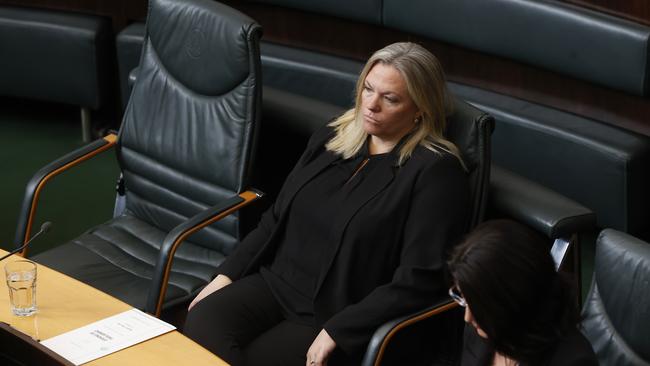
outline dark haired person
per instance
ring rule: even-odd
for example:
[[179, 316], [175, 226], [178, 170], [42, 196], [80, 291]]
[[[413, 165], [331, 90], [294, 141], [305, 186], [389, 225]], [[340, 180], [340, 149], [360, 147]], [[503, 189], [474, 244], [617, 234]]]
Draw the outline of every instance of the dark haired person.
[[425, 49], [413, 43], [395, 43], [375, 52], [362, 71], [357, 83], [356, 106], [313, 135], [303, 155], [287, 179], [273, 206], [263, 216], [259, 226], [246, 237], [220, 267], [220, 275], [200, 293], [190, 306], [184, 333], [234, 365], [326, 365], [359, 364], [359, 359], [375, 329], [385, 321], [425, 307], [432, 298], [446, 296], [445, 255], [462, 234], [467, 219], [469, 196], [468, 179], [457, 149], [443, 134], [450, 104], [441, 67], [435, 57]]
[[465, 309], [465, 336], [461, 365], [521, 365], [586, 365], [598, 365], [596, 357], [589, 343], [578, 329], [578, 311], [574, 293], [570, 284], [561, 273], [556, 272], [548, 245], [532, 230], [516, 222], [507, 220], [495, 220], [482, 223], [454, 249], [449, 267], [454, 283], [448, 294]]

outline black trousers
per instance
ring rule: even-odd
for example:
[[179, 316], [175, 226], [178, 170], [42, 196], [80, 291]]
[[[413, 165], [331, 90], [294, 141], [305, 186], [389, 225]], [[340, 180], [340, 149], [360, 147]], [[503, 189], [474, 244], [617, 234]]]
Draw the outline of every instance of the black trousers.
[[184, 328], [184, 334], [214, 353], [233, 366], [250, 365], [304, 366], [306, 362], [306, 353], [311, 344], [322, 328], [297, 323], [286, 320], [279, 305], [273, 296], [261, 275], [257, 274], [239, 280], [208, 296], [194, 306], [187, 316]]

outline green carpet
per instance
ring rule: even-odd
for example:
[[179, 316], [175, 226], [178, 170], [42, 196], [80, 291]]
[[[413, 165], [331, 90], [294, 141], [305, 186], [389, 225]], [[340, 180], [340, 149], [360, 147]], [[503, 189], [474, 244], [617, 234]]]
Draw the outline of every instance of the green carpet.
[[[4, 175], [0, 192], [0, 201], [2, 205], [0, 216], [0, 247], [4, 249], [14, 248], [14, 239], [17, 221], [24, 194], [26, 184], [36, 171], [48, 163], [81, 146], [80, 112], [77, 108], [44, 103], [9, 99], [0, 99], [0, 162]], [[44, 221], [52, 221], [51, 231], [34, 241], [29, 254], [36, 253], [72, 239], [87, 229], [110, 218], [112, 213], [115, 192], [114, 187], [118, 172], [114, 149], [100, 155], [54, 178], [45, 186], [40, 198], [32, 234], [37, 230]]]

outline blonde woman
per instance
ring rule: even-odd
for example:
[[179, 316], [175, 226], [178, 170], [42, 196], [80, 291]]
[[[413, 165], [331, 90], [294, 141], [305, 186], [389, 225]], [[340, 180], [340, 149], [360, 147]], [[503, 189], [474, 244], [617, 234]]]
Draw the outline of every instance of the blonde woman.
[[415, 43], [394, 43], [374, 53], [363, 69], [357, 83], [355, 107], [313, 135], [304, 153], [287, 179], [274, 205], [264, 214], [258, 227], [246, 237], [220, 267], [220, 274], [191, 302], [185, 328], [186, 334], [234, 365], [334, 365], [357, 364], [374, 330], [385, 321], [424, 307], [435, 298], [447, 295], [443, 277], [446, 251], [462, 234], [468, 212], [468, 181], [458, 149], [443, 136], [450, 104], [441, 67], [434, 55]]

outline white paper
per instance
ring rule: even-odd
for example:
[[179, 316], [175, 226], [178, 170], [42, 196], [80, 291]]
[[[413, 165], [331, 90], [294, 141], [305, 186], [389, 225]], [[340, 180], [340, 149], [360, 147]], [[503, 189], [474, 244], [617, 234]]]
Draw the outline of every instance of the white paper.
[[122, 313], [112, 316], [40, 342], [45, 346], [76, 365], [80, 365], [173, 330], [175, 327], [137, 309], [132, 309]]

